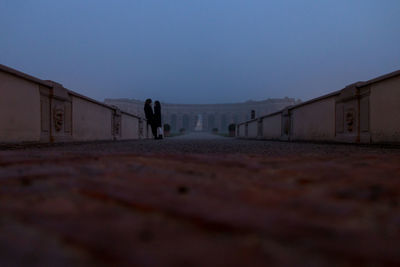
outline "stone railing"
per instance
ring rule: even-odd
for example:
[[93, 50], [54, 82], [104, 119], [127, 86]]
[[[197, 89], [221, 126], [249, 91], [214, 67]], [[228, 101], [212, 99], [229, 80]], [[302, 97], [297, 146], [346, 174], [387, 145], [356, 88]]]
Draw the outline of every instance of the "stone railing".
[[358, 82], [350, 85], [341, 90], [332, 93], [300, 104], [288, 107], [280, 111], [238, 124], [237, 131], [237, 136], [241, 138], [298, 141], [313, 141], [359, 143], [400, 143], [400, 70], [366, 82]]
[[52, 81], [43, 81], [0, 64], [0, 143], [42, 142], [90, 141], [101, 140], [118, 140], [148, 138], [152, 135], [145, 120], [137, 116], [121, 111], [117, 107], [107, 105], [67, 89], [60, 84]]

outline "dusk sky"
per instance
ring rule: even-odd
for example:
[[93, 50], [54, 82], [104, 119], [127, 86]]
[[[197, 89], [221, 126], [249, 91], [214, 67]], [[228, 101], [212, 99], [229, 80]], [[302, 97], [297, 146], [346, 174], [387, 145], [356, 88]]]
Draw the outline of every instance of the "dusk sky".
[[105, 98], [133, 98], [142, 100], [149, 97], [171, 103], [222, 103], [285, 97], [292, 97], [306, 100], [340, 89], [349, 84], [361, 80], [366, 80], [400, 69], [400, 0], [394, 0], [161, 0], [107, 0], [0, 0], [0, 63], [42, 79], [50, 79], [61, 83], [67, 88], [101, 101]]

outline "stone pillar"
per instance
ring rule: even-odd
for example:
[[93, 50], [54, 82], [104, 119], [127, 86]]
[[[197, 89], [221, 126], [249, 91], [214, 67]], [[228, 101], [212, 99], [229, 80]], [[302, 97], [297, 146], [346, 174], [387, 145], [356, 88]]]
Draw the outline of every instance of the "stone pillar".
[[183, 128], [183, 115], [181, 114], [177, 114], [177, 131], [178, 133], [180, 129]]
[[257, 121], [258, 122], [257, 125], [257, 137], [258, 139], [262, 139], [263, 137], [263, 121], [260, 117]]
[[363, 83], [355, 83], [344, 88], [336, 99], [335, 108], [335, 116], [336, 140], [343, 142], [356, 143], [360, 142], [365, 143], [370, 143], [371, 141], [369, 127], [369, 103], [370, 87], [368, 86], [360, 88]]
[[251, 110], [251, 118], [249, 119], [255, 119], [256, 115], [256, 111], [255, 110]]
[[192, 128], [189, 130], [194, 131], [195, 131], [195, 129], [197, 121], [197, 114], [192, 113], [191, 116], [191, 124], [190, 128]]
[[282, 124], [281, 122], [282, 127], [281, 134], [281, 140], [289, 141], [290, 140], [291, 128], [292, 121], [291, 120], [291, 113], [289, 109], [287, 107], [282, 113]]
[[187, 132], [191, 131], [192, 121], [191, 116], [190, 114], [186, 114], [187, 124], [185, 128], [186, 132]]
[[185, 113], [185, 114], [182, 115], [182, 127], [180, 128], [184, 128], [186, 132], [190, 131], [190, 125], [191, 127], [190, 120], [190, 115], [189, 115]]
[[221, 128], [220, 132], [226, 132], [224, 133], [228, 132], [229, 119], [229, 115], [225, 113], [221, 115]]
[[116, 106], [115, 109], [113, 111], [112, 125], [113, 137], [114, 140], [118, 140], [121, 139], [121, 135], [122, 131], [121, 126], [122, 126], [121, 119], [121, 111]]
[[48, 142], [59, 142], [72, 141], [72, 101], [68, 91], [61, 84], [51, 81], [46, 81], [51, 87], [40, 86], [41, 102], [41, 127], [42, 131], [41, 136], [41, 141]]
[[139, 138], [141, 139], [145, 139], [145, 137], [146, 133], [144, 132], [145, 130], [144, 128], [145, 122], [144, 120], [140, 118], [139, 121]]
[[170, 120], [171, 132], [176, 132], [178, 131], [177, 124], [177, 115], [173, 113], [170, 116]]
[[205, 131], [209, 131], [208, 126], [208, 115], [207, 113], [203, 113], [202, 116], [203, 129], [201, 130]]
[[215, 125], [214, 127], [218, 128], [218, 131], [221, 132], [221, 114], [217, 113], [215, 116]]
[[41, 85], [39, 86], [40, 94], [40, 104], [41, 112], [40, 110], [41, 126], [41, 134], [40, 141], [43, 142], [50, 142], [51, 136], [51, 119], [52, 115], [51, 106], [51, 87], [46, 87]]
[[213, 129], [213, 128], [217, 127], [216, 124], [216, 118], [214, 114], [212, 113], [207, 115], [208, 127], [208, 131], [212, 131]]

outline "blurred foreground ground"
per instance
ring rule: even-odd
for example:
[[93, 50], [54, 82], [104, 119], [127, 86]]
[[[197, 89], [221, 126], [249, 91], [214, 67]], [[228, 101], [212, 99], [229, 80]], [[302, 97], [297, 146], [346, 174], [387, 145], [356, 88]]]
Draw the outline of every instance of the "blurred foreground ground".
[[400, 265], [400, 149], [364, 146], [251, 141], [201, 135], [189, 135], [170, 139], [41, 146], [0, 147], [0, 266], [78, 266], [83, 265], [174, 266], [309, 266]]

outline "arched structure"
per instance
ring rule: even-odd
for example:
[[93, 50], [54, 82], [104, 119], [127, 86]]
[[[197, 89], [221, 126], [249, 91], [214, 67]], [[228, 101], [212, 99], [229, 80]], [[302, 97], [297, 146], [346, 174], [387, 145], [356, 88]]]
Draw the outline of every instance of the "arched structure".
[[[288, 97], [280, 99], [269, 99], [261, 101], [250, 101], [238, 103], [220, 104], [177, 104], [161, 103], [162, 109], [163, 123], [170, 124], [172, 132], [176, 132], [183, 128], [187, 131], [212, 131], [213, 128], [217, 128], [219, 132], [228, 132], [228, 128], [229, 124], [248, 120], [250, 117], [251, 110], [255, 110], [257, 117], [271, 113], [282, 109], [288, 106], [300, 103], [294, 99]], [[143, 101], [131, 99], [106, 99], [105, 103], [119, 107], [120, 109], [143, 117]]]

